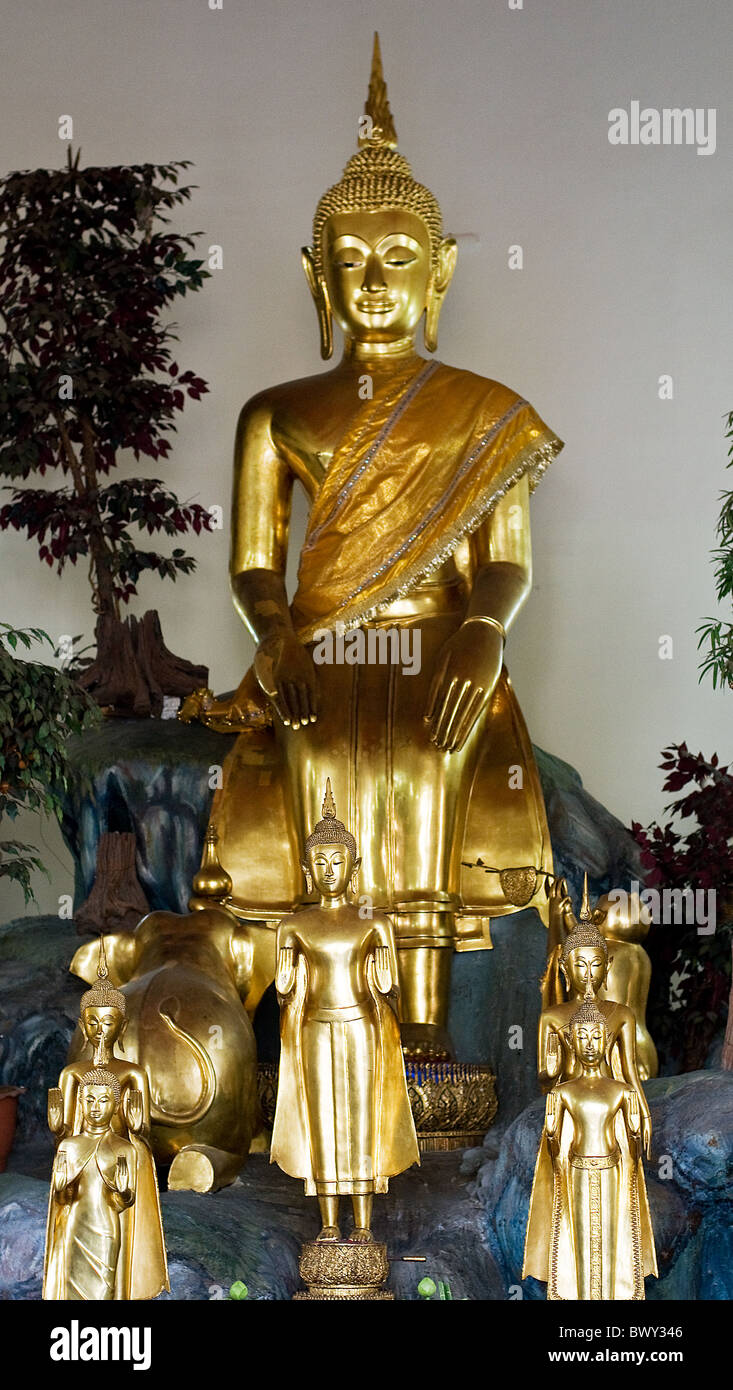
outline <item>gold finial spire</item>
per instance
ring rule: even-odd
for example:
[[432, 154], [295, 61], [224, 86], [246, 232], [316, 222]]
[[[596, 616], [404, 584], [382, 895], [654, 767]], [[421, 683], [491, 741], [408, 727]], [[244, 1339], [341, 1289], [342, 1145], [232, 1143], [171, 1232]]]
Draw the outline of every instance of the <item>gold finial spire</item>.
[[383, 73], [379, 35], [375, 30], [371, 73], [367, 98], [364, 109], [368, 121], [364, 123], [368, 129], [359, 135], [359, 146], [372, 145], [381, 145], [395, 150], [397, 143], [397, 136], [387, 94], [387, 89]]
[[584, 877], [583, 893], [580, 914], [580, 921], [589, 923], [592, 919], [588, 887], [588, 874], [586, 870]]
[[330, 778], [329, 776], [326, 781], [326, 786], [324, 798], [322, 806], [322, 819], [327, 820], [336, 819], [336, 809], [331, 787]]
[[104, 934], [100, 933], [97, 973], [98, 980], [107, 980], [109, 976], [109, 972], [107, 962], [104, 941]]
[[192, 910], [225, 901], [232, 894], [232, 879], [223, 867], [220, 860], [217, 847], [219, 838], [215, 823], [210, 823], [207, 829], [200, 867], [192, 882], [193, 895], [189, 901], [189, 908]]

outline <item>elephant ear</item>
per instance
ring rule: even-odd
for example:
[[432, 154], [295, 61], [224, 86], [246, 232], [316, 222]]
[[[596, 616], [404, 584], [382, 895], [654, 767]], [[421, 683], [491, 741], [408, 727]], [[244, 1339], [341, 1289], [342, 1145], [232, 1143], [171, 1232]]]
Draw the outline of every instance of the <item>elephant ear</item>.
[[[119, 987], [130, 979], [134, 971], [139, 948], [139, 944], [131, 932], [105, 934], [104, 941], [110, 983], [115, 987]], [[99, 941], [96, 937], [78, 948], [71, 961], [69, 971], [91, 985], [96, 984], [99, 955]]]

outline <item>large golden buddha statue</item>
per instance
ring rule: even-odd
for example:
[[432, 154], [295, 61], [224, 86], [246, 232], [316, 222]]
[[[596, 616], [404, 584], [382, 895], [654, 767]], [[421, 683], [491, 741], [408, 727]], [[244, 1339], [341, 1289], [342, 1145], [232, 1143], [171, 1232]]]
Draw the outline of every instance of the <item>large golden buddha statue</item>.
[[[562, 445], [523, 398], [497, 382], [420, 355], [415, 338], [423, 317], [425, 349], [434, 354], [441, 308], [456, 265], [456, 241], [443, 235], [439, 205], [398, 151], [376, 38], [374, 63], [357, 153], [319, 203], [303, 265], [319, 321], [322, 357], [332, 356], [334, 320], [344, 335], [343, 355], [335, 368], [262, 391], [241, 412], [235, 448], [231, 580], [235, 605], [256, 643], [254, 665], [230, 701], [201, 694], [196, 713], [214, 729], [240, 731], [212, 809], [223, 863], [234, 883], [227, 906], [239, 916], [275, 924], [304, 902], [298, 859], [328, 769], [336, 796], [362, 847], [364, 890], [395, 922], [406, 1041], [425, 1054], [444, 1055], [451, 952], [489, 947], [489, 918], [516, 910], [534, 891], [505, 898], [500, 874], [468, 865], [479, 858], [496, 871], [523, 866], [551, 870], [551, 852], [541, 789], [526, 729], [504, 665], [505, 637], [532, 584], [528, 497]], [[296, 483], [307, 493], [309, 516], [294, 599], [289, 604], [285, 583], [291, 501]]]

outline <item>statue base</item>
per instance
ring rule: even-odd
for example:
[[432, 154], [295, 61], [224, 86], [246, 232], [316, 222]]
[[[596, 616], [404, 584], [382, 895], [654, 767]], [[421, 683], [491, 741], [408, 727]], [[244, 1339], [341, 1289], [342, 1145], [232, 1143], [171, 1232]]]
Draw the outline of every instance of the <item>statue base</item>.
[[421, 1152], [443, 1151], [480, 1146], [496, 1114], [497, 1102], [494, 1074], [488, 1065], [453, 1062], [422, 1062], [406, 1060], [405, 1066], [409, 1099]]
[[392, 1300], [394, 1295], [382, 1287], [388, 1276], [389, 1268], [386, 1245], [376, 1242], [364, 1244], [341, 1241], [310, 1241], [303, 1245], [299, 1263], [299, 1273], [308, 1290], [293, 1294], [293, 1300], [328, 1301], [367, 1300]]

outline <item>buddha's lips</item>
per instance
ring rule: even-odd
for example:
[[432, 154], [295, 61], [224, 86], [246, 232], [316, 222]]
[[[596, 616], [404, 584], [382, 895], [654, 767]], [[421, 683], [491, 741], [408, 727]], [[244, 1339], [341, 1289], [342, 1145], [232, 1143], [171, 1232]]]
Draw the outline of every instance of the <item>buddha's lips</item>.
[[376, 313], [386, 313], [397, 307], [397, 300], [383, 300], [359, 299], [357, 302], [357, 307], [361, 312]]

